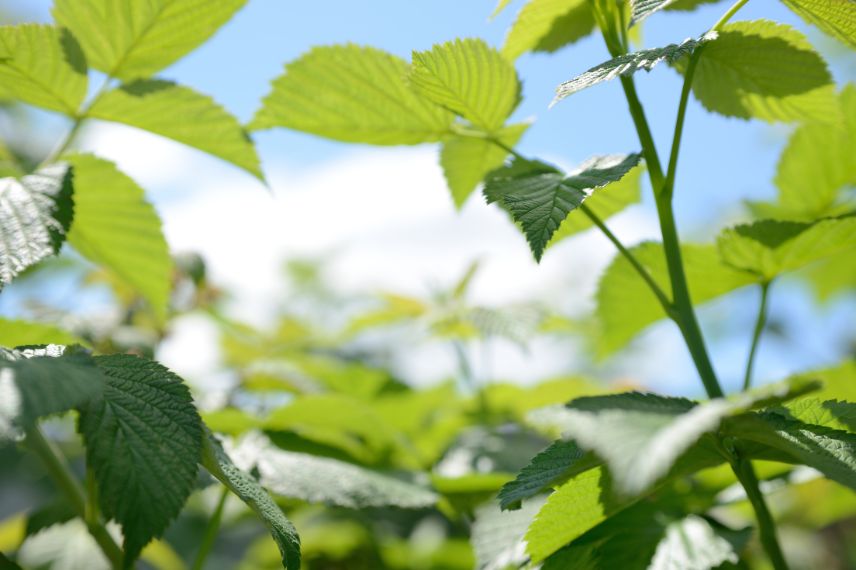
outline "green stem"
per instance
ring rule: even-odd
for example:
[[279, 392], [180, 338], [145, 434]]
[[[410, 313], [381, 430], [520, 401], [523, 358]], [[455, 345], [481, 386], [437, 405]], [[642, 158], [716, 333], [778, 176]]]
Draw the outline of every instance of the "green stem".
[[54, 444], [45, 438], [38, 426], [34, 425], [26, 429], [26, 444], [40, 457], [56, 485], [66, 497], [80, 518], [84, 520], [89, 531], [108, 559], [115, 570], [121, 570], [123, 566], [123, 553], [100, 520], [90, 520], [88, 513], [86, 497], [81, 486], [62, 457], [61, 453]]
[[788, 570], [788, 566], [778, 542], [775, 523], [760, 490], [759, 481], [750, 460], [746, 459], [738, 459], [732, 463], [732, 469], [743, 487], [756, 515], [759, 531], [759, 537], [761, 544], [771, 561], [775, 570]]
[[647, 271], [636, 258], [608, 228], [601, 219], [584, 204], [581, 204], [579, 208], [614, 245], [618, 250], [628, 261], [647, 284], [655, 295], [666, 313], [672, 315], [674, 311], [674, 307], [665, 293]]
[[713, 31], [718, 31], [722, 29], [727, 23], [749, 0], [737, 0], [723, 15], [714, 25], [711, 29]]
[[42, 162], [40, 166], [43, 166], [55, 161], [63, 155], [71, 146], [77, 137], [81, 128], [88, 117], [88, 114], [92, 108], [100, 99], [106, 91], [110, 84], [112, 77], [108, 75], [105, 80], [96, 91], [90, 100], [84, 103], [78, 111], [74, 114], [71, 129], [62, 141], [58, 145]]
[[771, 283], [765, 282], [761, 284], [761, 294], [758, 314], [754, 330], [745, 372], [743, 386], [743, 391], [748, 390], [751, 385], [753, 368], [758, 347], [767, 320], [768, 304], [768, 295]]
[[209, 521], [207, 526], [198, 552], [192, 567], [193, 570], [202, 570], [205, 561], [213, 548], [213, 546], [218, 534], [224, 508], [230, 490], [225, 486], [223, 486], [216, 508]]

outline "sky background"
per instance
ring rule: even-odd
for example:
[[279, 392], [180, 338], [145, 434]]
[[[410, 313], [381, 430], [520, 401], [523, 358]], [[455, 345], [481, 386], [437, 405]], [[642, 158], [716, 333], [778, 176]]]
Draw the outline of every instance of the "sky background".
[[[164, 220], [164, 229], [173, 251], [197, 250], [206, 256], [216, 280], [237, 292], [236, 316], [263, 324], [281, 292], [281, 260], [291, 257], [318, 256], [330, 259], [332, 282], [343, 291], [390, 290], [419, 294], [454, 281], [472, 259], [481, 259], [483, 267], [474, 284], [474, 301], [489, 304], [540, 299], [571, 313], [590, 308], [597, 277], [614, 253], [610, 243], [592, 231], [549, 250], [540, 266], [534, 263], [524, 240], [503, 214], [474, 194], [461, 212], [455, 212], [438, 165], [436, 145], [390, 148], [343, 144], [280, 129], [253, 134], [271, 192], [247, 174], [202, 153], [128, 127], [93, 123], [84, 131], [80, 147], [115, 161], [144, 187]], [[248, 122], [285, 64], [317, 45], [353, 42], [378, 47], [408, 59], [411, 52], [457, 37], [481, 37], [498, 48], [523, 1], [517, 0], [492, 22], [493, 0], [436, 1], [316, 1], [250, 0], [246, 6], [206, 44], [159, 74], [212, 96], [244, 122]], [[772, 177], [788, 128], [713, 116], [691, 101], [677, 179], [676, 210], [683, 239], [707, 240], [725, 225], [742, 220], [741, 199], [773, 199]], [[534, 119], [535, 123], [518, 146], [518, 151], [569, 167], [595, 154], [637, 151], [639, 147], [618, 81], [580, 92], [547, 111], [556, 85], [609, 58], [601, 38], [593, 35], [555, 54], [526, 54], [517, 61], [525, 98], [511, 120]], [[797, 370], [834, 363], [851, 349], [841, 339], [853, 334], [856, 306], [853, 298], [840, 298], [815, 312], [808, 292], [798, 283], [781, 282], [772, 292], [771, 315], [791, 338], [765, 338], [756, 368], [756, 378], [770, 381]], [[697, 376], [672, 324], [662, 322], [640, 338], [626, 356], [604, 364], [596, 371], [608, 378], [634, 378], [660, 391], [699, 395]], [[759, 293], [744, 289], [705, 307], [701, 313], [718, 369], [727, 387], [736, 388], [744, 365]], [[500, 344], [477, 358], [478, 374], [531, 381], [575, 368], [580, 348], [541, 340], [525, 352]], [[199, 382], [217, 368], [216, 339], [201, 319], [184, 318], [158, 356], [169, 365]], [[665, 65], [639, 75], [636, 82], [661, 153], [668, 151], [681, 83], [679, 76]], [[643, 37], [645, 48], [673, 43], [706, 32], [730, 4], [719, 2], [690, 13], [661, 12], [645, 21]], [[837, 55], [836, 46], [798, 19], [776, 0], [752, 0], [734, 20], [768, 18], [796, 26], [826, 55], [838, 83], [855, 78], [856, 62]], [[611, 219], [609, 225], [626, 244], [659, 236], [647, 185], [644, 202]], [[419, 347], [400, 363], [404, 375], [417, 383], [435, 380], [452, 370], [452, 360], [437, 347]], [[49, 0], [6, 0], [3, 9], [21, 21], [51, 21]], [[65, 120], [45, 114], [38, 115], [49, 137], [60, 139], [69, 127]], [[15, 314], [14, 297], [0, 300], [0, 313]]]

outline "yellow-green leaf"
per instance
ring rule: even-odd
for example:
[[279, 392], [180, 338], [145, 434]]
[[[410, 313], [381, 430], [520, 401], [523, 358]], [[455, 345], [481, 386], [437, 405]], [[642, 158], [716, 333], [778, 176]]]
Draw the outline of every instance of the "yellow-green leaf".
[[595, 24], [591, 8], [587, 0], [531, 0], [522, 8], [507, 35], [502, 50], [503, 55], [512, 61], [527, 51], [536, 51], [553, 52], [588, 35], [593, 31]]
[[816, 26], [829, 35], [843, 42], [852, 48], [856, 48], [856, 1], [852, 0], [782, 0], [785, 4], [805, 21]]

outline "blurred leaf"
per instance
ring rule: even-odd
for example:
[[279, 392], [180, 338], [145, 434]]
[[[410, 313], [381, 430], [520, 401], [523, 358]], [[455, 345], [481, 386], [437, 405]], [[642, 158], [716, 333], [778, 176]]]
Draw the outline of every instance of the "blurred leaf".
[[165, 320], [169, 299], [173, 266], [166, 240], [162, 232], [161, 221], [152, 205], [146, 201], [143, 190], [129, 177], [120, 171], [112, 162], [87, 154], [78, 154], [66, 157], [74, 169], [75, 203], [75, 220], [68, 234], [68, 240], [81, 255], [112, 272], [146, 300], [160, 320]]
[[413, 52], [409, 79], [416, 92], [435, 103], [454, 112], [487, 132], [494, 132], [500, 129], [517, 104], [520, 86], [514, 66], [497, 51], [480, 39], [459, 39], [436, 45], [429, 51]]
[[125, 124], [152, 132], [209, 153], [235, 165], [263, 180], [258, 157], [252, 142], [235, 117], [212, 99], [188, 87], [169, 81], [154, 79], [138, 79], [107, 92], [98, 99], [88, 113], [91, 117]]
[[589, 3], [584, 0], [530, 0], [520, 11], [506, 37], [501, 53], [512, 61], [527, 51], [553, 52], [590, 34], [596, 26]]
[[[623, 347], [646, 327], [666, 316], [653, 293], [623, 256], [616, 256], [600, 279], [597, 295], [597, 316], [601, 325], [597, 346], [600, 356], [606, 356]], [[681, 249], [692, 299], [696, 305], [702, 303], [755, 281], [750, 275], [723, 265], [714, 246], [683, 243]], [[669, 297], [671, 289], [664, 254], [660, 243], [646, 242], [631, 248], [631, 252]]]
[[0, 346], [12, 347], [26, 345], [42, 345], [46, 344], [69, 345], [82, 342], [72, 334], [50, 324], [13, 319], [0, 318]]
[[272, 499], [253, 477], [237, 468], [218, 442], [209, 432], [202, 442], [202, 466], [251, 508], [267, 527], [280, 551], [283, 567], [289, 570], [299, 570], [301, 566], [300, 539], [295, 528]]
[[278, 126], [306, 132], [341, 141], [388, 145], [413, 144], [439, 141], [448, 133], [453, 120], [453, 114], [416, 95], [407, 83], [408, 64], [397, 57], [377, 49], [349, 44], [336, 46], [317, 47], [286, 66], [286, 73], [273, 81], [272, 88], [250, 125], [251, 130], [265, 129]]
[[674, 63], [693, 52], [705, 43], [714, 39], [715, 35], [701, 37], [697, 40], [687, 39], [680, 44], [672, 44], [659, 48], [647, 49], [632, 53], [621, 55], [590, 69], [578, 76], [559, 85], [557, 89], [553, 104], [579, 91], [620, 76], [629, 76], [642, 69], [648, 72], [661, 62]]
[[769, 220], [764, 220], [727, 229], [721, 233], [717, 240], [717, 245], [723, 261], [732, 267], [754, 273], [763, 281], [769, 281], [783, 273], [795, 270], [810, 263], [856, 248], [856, 216], [820, 220], [815, 224]]
[[0, 289], [25, 269], [58, 252], [72, 221], [74, 205], [72, 195], [72, 173], [67, 164], [54, 164], [45, 167], [34, 173], [20, 178], [0, 178]]
[[515, 512], [502, 512], [492, 502], [477, 509], [471, 529], [471, 540], [477, 561], [476, 570], [503, 570], [509, 567], [520, 567], [527, 559], [523, 538], [530, 523], [545, 501], [528, 501], [525, 507]]
[[57, 22], [71, 30], [81, 43], [91, 66], [112, 76], [127, 79], [148, 76], [170, 65], [206, 41], [245, 4], [247, 0], [223, 0], [213, 3], [203, 0], [148, 0], [144, 2], [114, 2], [110, 0], [58, 0], [54, 3], [53, 14]]
[[695, 72], [692, 91], [705, 108], [723, 115], [745, 119], [756, 118], [771, 122], [813, 119], [821, 121], [834, 121], [838, 115], [835, 100], [835, 86], [824, 62], [801, 33], [786, 25], [764, 20], [728, 23], [719, 33], [719, 37], [706, 45]]
[[0, 54], [6, 54], [0, 60], [0, 97], [13, 99], [74, 117], [87, 92], [87, 62], [75, 38], [66, 30], [58, 27], [38, 24], [23, 24], [15, 26], [0, 26]]
[[589, 159], [567, 176], [557, 169], [540, 161], [532, 161], [516, 158], [508, 165], [491, 173], [485, 183], [484, 194], [489, 203], [498, 202], [511, 213], [513, 219], [522, 227], [536, 260], [540, 261], [544, 249], [562, 222], [572, 210], [577, 209], [597, 189], [618, 181], [640, 161], [640, 154], [598, 156]]
[[129, 355], [97, 356], [96, 362], [107, 378], [108, 382], [102, 399], [94, 401], [81, 409], [78, 426], [87, 449], [87, 464], [94, 472], [99, 491], [98, 500], [104, 515], [122, 524], [126, 564], [131, 565], [145, 545], [163, 533], [170, 521], [179, 514], [196, 481], [202, 436], [201, 422], [187, 387], [180, 378], [158, 363]]
[[856, 48], [856, 3], [850, 1], [828, 0], [783, 0], [784, 3], [807, 23], [815, 25], [827, 34], [846, 44], [851, 48]]
[[[455, 135], [443, 141], [440, 153], [440, 162], [456, 208], [460, 209], [468, 198], [489, 172], [501, 166], [509, 154], [490, 140], [467, 136]], [[528, 123], [513, 124], [498, 131], [496, 138], [507, 147], [514, 147], [528, 127]]]

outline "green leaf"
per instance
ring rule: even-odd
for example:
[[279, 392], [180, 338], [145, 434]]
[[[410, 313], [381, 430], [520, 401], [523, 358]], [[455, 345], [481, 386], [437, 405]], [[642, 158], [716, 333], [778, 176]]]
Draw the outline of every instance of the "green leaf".
[[187, 87], [159, 79], [140, 79], [125, 84], [104, 94], [91, 108], [88, 115], [92, 117], [121, 123], [149, 131], [209, 153], [235, 165], [263, 180], [258, 157], [252, 142], [235, 117], [210, 98]]
[[717, 243], [722, 260], [730, 266], [756, 274], [763, 281], [769, 281], [783, 273], [795, 270], [816, 261], [856, 248], [856, 216], [828, 219], [812, 224], [771, 220], [764, 220], [728, 229], [719, 235]]
[[504, 485], [497, 497], [503, 510], [520, 508], [522, 502], [578, 474], [593, 468], [599, 464], [598, 460], [578, 447], [573, 441], [558, 440], [533, 458], [529, 465], [523, 468], [514, 480]]
[[636, 25], [652, 14], [662, 9], [677, 11], [690, 11], [695, 9], [700, 5], [720, 1], [718, 0], [631, 0], [631, 26]]
[[801, 375], [802, 378], [807, 378], [816, 379], [822, 382], [823, 387], [818, 396], [827, 399], [836, 399], [856, 402], [856, 360], [848, 359], [838, 365], [833, 367], [817, 370], [813, 370]]
[[117, 169], [112, 162], [85, 153], [66, 157], [73, 167], [75, 175], [75, 220], [68, 234], [68, 242], [85, 257], [116, 275], [146, 299], [154, 311], [161, 319], [165, 318], [171, 289], [172, 263], [168, 246], [161, 230], [161, 222], [155, 210], [145, 199], [143, 190], [129, 177]]
[[41, 417], [69, 410], [101, 395], [106, 381], [92, 359], [85, 351], [56, 345], [16, 350], [0, 349], [0, 440], [17, 426], [31, 424]]
[[[739, 451], [743, 440], [768, 447], [785, 455], [776, 459], [785, 460], [815, 468], [828, 478], [852, 489], [856, 489], [856, 434], [786, 419], [774, 411], [760, 414], [748, 414], [731, 419], [723, 424], [722, 431], [723, 435], [738, 438], [737, 445]], [[764, 453], [754, 449], [752, 453]]]
[[[489, 172], [501, 166], [509, 153], [491, 141], [483, 138], [456, 135], [443, 142], [440, 153], [440, 163], [456, 207], [460, 209], [468, 198]], [[500, 130], [496, 135], [497, 139], [508, 147], [514, 147], [530, 124], [515, 124]]]
[[87, 69], [86, 60], [76, 40], [68, 31], [58, 27], [36, 24], [23, 24], [16, 26], [0, 26], [0, 53], [5, 53], [6, 59], [0, 59], [0, 96], [15, 99], [36, 106], [74, 116], [87, 93]]
[[533, 518], [543, 505], [544, 500], [529, 501], [524, 508], [513, 512], [503, 512], [492, 502], [483, 505], [476, 510], [475, 519], [472, 524], [470, 540], [477, 560], [476, 570], [495, 570], [508, 568], [511, 564], [514, 568], [522, 566], [526, 561], [524, 538], [527, 529]]
[[641, 69], [649, 71], [662, 62], [674, 63], [716, 37], [713, 33], [697, 39], [687, 39], [679, 44], [672, 44], [659, 48], [648, 49], [619, 56], [592, 68], [580, 75], [559, 85], [554, 99], [551, 105], [581, 90], [618, 77], [631, 75]]
[[795, 420], [805, 423], [829, 428], [842, 431], [856, 432], [856, 403], [834, 400], [828, 400], [824, 401], [818, 398], [804, 398], [780, 408], [771, 409], [772, 412], [777, 413], [788, 419]]
[[856, 285], [856, 251], [851, 250], [843, 254], [840, 254], [806, 269], [805, 277], [812, 287], [819, 301], [824, 302], [839, 294], [853, 289]]
[[[631, 205], [639, 202], [641, 198], [641, 177], [645, 167], [640, 164], [629, 171], [622, 179], [611, 184], [602, 191], [595, 193], [586, 201], [586, 205], [600, 220], [604, 221]], [[551, 247], [562, 240], [594, 227], [594, 223], [588, 216], [568, 216], [556, 231], [546, 247]]]
[[823, 59], [819, 56], [801, 33], [786, 25], [764, 20], [737, 22], [724, 26], [717, 39], [707, 44], [696, 68], [692, 91], [704, 107], [711, 111], [728, 116], [746, 119], [755, 118], [771, 122], [782, 121], [815, 120], [833, 122], [838, 119], [835, 97], [835, 85]]
[[113, 77], [128, 79], [148, 76], [168, 66], [206, 41], [245, 4], [247, 0], [221, 0], [214, 2], [203, 0], [153, 0], [126, 2], [116, 2], [112, 0], [55, 0], [53, 11], [55, 20], [72, 31], [80, 42], [91, 66]]
[[510, 4], [511, 0], [498, 0], [497, 4], [494, 9], [489, 18], [492, 19], [499, 15], [506, 7]]
[[267, 527], [280, 551], [283, 567], [289, 570], [299, 570], [301, 565], [300, 560], [300, 540], [295, 528], [268, 494], [253, 477], [236, 467], [217, 440], [208, 432], [203, 441], [202, 464], [211, 474], [227, 487], [254, 511]]
[[302, 500], [311, 503], [320, 503], [354, 509], [389, 506], [412, 509], [427, 508], [437, 503], [438, 495], [426, 488], [385, 474], [333, 459], [277, 449], [264, 435], [246, 436], [238, 446], [238, 452], [252, 462], [259, 475], [259, 483], [276, 495]]
[[416, 92], [437, 104], [450, 110], [479, 127], [492, 133], [502, 127], [518, 102], [520, 86], [514, 66], [497, 51], [480, 39], [457, 39], [433, 47], [430, 51], [413, 52], [409, 79]]
[[163, 533], [170, 521], [178, 515], [195, 484], [201, 452], [202, 424], [187, 387], [180, 378], [158, 363], [130, 355], [118, 354], [96, 358], [97, 365], [107, 377], [107, 384], [102, 398], [81, 408], [78, 427], [86, 446], [87, 465], [93, 470], [98, 488], [98, 500], [104, 515], [121, 523], [124, 537], [125, 566], [130, 567], [146, 544]]
[[[649, 325], [666, 316], [655, 296], [623, 256], [616, 256], [601, 278], [597, 294], [597, 315], [600, 325], [600, 329], [597, 341], [597, 350], [601, 356], [606, 356], [621, 348]], [[733, 269], [722, 264], [715, 247], [711, 245], [684, 244], [681, 249], [691, 295], [696, 305], [753, 282], [752, 276], [745, 272]], [[661, 245], [653, 242], [646, 242], [629, 249], [669, 297], [671, 290], [665, 258]]]
[[507, 166], [492, 172], [485, 182], [484, 193], [488, 203], [499, 202], [522, 227], [536, 260], [540, 261], [544, 250], [554, 233], [570, 212], [578, 207], [597, 189], [619, 180], [639, 162], [641, 156], [637, 154], [611, 155], [593, 157], [579, 166], [575, 171], [566, 175], [554, 167], [542, 162], [516, 158]]
[[70, 333], [50, 324], [13, 319], [0, 318], [0, 346], [44, 345], [48, 344], [65, 345], [72, 345], [81, 341]]
[[521, 10], [506, 37], [501, 53], [512, 61], [527, 51], [553, 52], [590, 34], [595, 29], [595, 22], [589, 3], [585, 0], [530, 0]]
[[806, 22], [815, 25], [827, 34], [837, 39], [852, 48], [856, 48], [856, 2], [852, 0], [782, 0], [786, 5]]
[[65, 238], [73, 217], [72, 173], [67, 164], [55, 164], [44, 167], [35, 173], [19, 178], [0, 178], [0, 289], [25, 269], [58, 252]]
[[576, 538], [618, 512], [632, 504], [634, 500], [620, 497], [614, 494], [609, 476], [605, 468], [598, 467], [579, 474], [560, 486], [549, 496], [545, 505], [538, 513], [526, 533], [527, 550], [533, 563], [540, 562]]
[[796, 378], [777, 384], [768, 385], [728, 398], [720, 398], [697, 404], [686, 399], [661, 397], [653, 394], [629, 393], [578, 398], [569, 403], [563, 434], [572, 439], [582, 448], [593, 452], [603, 459], [608, 465], [616, 491], [635, 495], [647, 490], [669, 473], [676, 461], [706, 434], [714, 432], [725, 418], [759, 406], [791, 399], [818, 387], [816, 382]]
[[250, 125], [250, 129], [257, 130], [280, 126], [346, 142], [359, 142], [380, 145], [414, 144], [439, 141], [450, 132], [453, 116], [450, 112], [417, 95], [406, 81], [410, 66], [399, 58], [378, 49], [349, 44], [314, 48], [297, 60], [287, 64], [285, 73], [273, 81], [272, 88]]

